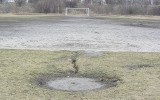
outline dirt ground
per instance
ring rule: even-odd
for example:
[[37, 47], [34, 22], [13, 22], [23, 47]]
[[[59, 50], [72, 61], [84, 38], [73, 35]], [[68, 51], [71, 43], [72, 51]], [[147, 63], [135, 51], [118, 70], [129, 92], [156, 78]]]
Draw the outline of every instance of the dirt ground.
[[48, 17], [35, 20], [0, 20], [0, 49], [33, 49], [56, 50], [78, 50], [111, 51], [123, 51], [146, 52], [160, 52], [160, 22], [150, 22], [128, 21], [114, 20], [104, 19], [100, 19], [84, 17], [83, 18], [77, 17], [56, 17], [52, 18]]

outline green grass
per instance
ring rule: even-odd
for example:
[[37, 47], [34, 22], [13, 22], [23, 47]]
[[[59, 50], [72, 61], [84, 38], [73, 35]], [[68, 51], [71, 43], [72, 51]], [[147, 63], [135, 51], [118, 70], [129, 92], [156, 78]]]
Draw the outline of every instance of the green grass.
[[[143, 99], [150, 100], [160, 100], [160, 53], [143, 53], [121, 52], [104, 52], [101, 56], [93, 57], [89, 57], [85, 56], [84, 52], [81, 51], [79, 54], [77, 63], [80, 69], [79, 74], [85, 76], [92, 75], [92, 77], [112, 77], [120, 79], [117, 86], [106, 89], [92, 91], [76, 92], [67, 92], [50, 89], [45, 88], [39, 86], [34, 83], [34, 81], [37, 77], [49, 74], [54, 76], [55, 75], [67, 74], [70, 70], [74, 70], [71, 63], [69, 59], [72, 56], [73, 52], [67, 51], [59, 51], [55, 52], [47, 51], [42, 51], [20, 50], [0, 50], [0, 100], [145, 100]], [[136, 68], [130, 69], [129, 65], [138, 65], [140, 64], [146, 64], [154, 66], [152, 67]]]

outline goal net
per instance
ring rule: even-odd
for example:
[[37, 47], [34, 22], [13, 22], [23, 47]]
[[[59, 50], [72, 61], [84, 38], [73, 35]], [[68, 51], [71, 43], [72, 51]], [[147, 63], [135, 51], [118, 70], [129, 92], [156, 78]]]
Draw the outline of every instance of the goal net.
[[68, 16], [89, 16], [89, 8], [66, 8], [65, 15]]

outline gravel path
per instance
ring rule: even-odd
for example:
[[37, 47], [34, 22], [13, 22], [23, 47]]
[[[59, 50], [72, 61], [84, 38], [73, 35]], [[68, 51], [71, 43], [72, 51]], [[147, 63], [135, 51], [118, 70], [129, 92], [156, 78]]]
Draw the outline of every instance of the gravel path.
[[26, 49], [59, 50], [82, 50], [105, 51], [123, 51], [146, 52], [160, 52], [160, 29], [159, 27], [151, 26], [148, 24], [143, 25], [138, 23], [132, 23], [118, 22], [110, 20], [106, 20], [89, 18], [79, 18], [63, 17], [59, 17], [59, 18], [52, 20], [47, 19], [30, 21], [0, 21], [0, 48], [3, 49]]

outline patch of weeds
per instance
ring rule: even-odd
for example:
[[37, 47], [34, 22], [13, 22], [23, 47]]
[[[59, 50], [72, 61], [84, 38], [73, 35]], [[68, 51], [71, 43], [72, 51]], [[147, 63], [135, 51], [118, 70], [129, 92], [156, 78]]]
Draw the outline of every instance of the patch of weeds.
[[77, 64], [78, 52], [74, 52], [74, 53], [71, 59], [72, 60], [73, 68], [75, 69], [75, 73], [78, 73], [79, 69], [79, 68]]

